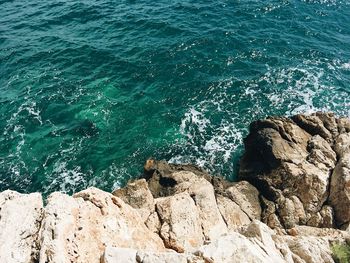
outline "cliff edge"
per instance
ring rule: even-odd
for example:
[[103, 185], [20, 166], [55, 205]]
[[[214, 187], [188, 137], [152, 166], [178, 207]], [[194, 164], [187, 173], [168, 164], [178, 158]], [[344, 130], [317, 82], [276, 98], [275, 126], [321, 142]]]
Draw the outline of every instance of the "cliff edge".
[[71, 196], [58, 192], [52, 193], [48, 198], [44, 207], [40, 193], [22, 194], [8, 190], [0, 193], [0, 262], [7, 263], [34, 262], [53, 263], [78, 262], [87, 263], [150, 262], [286, 262], [310, 263], [329, 262], [347, 262], [350, 257], [336, 254], [339, 247], [348, 248], [350, 241], [350, 119], [338, 118], [330, 113], [316, 113], [311, 115], [297, 115], [290, 118], [272, 117], [252, 123], [249, 134], [245, 140], [245, 152], [241, 160], [238, 182], [229, 182], [220, 177], [211, 176], [203, 170], [192, 165], [179, 165], [151, 159], [146, 162], [142, 178], [129, 182], [125, 187], [110, 193], [92, 187]]

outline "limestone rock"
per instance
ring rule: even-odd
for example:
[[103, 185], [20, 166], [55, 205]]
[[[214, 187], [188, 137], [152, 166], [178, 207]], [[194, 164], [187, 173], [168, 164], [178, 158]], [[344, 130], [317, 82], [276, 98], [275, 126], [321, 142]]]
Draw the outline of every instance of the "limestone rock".
[[182, 253], [182, 254], [174, 252], [168, 251], [170, 252], [156, 252], [139, 250], [127, 248], [119, 248], [115, 247], [107, 246], [102, 259], [102, 263], [175, 263], [173, 262], [180, 263], [187, 263], [191, 259], [195, 259], [194, 255], [187, 254]]
[[218, 195], [217, 198], [217, 202], [219, 210], [227, 225], [229, 230], [233, 230], [240, 226], [249, 224], [251, 221], [250, 219], [244, 211], [234, 202], [228, 198], [220, 195]]
[[[195, 254], [203, 258], [207, 262], [213, 263], [234, 262], [260, 263], [281, 262], [286, 262], [282, 256], [272, 259], [270, 256], [271, 251], [261, 243], [250, 239], [236, 232], [234, 232], [228, 235], [223, 236], [207, 245], [203, 246], [196, 251]], [[277, 250], [273, 252], [278, 253]]]
[[203, 178], [199, 178], [191, 172], [178, 172], [173, 174], [173, 178], [179, 183], [175, 186], [176, 192], [180, 192], [187, 191], [193, 199], [198, 210], [201, 224], [205, 238], [213, 240], [222, 235], [227, 233], [227, 227], [223, 219], [217, 206], [215, 194], [213, 186], [207, 180]]
[[332, 256], [332, 252], [330, 248], [330, 245], [327, 239], [322, 238], [308, 237], [283, 237], [283, 242], [286, 243], [293, 254], [293, 258], [294, 262], [309, 263], [317, 263], [321, 262], [328, 263], [334, 263]]
[[241, 181], [237, 183], [226, 189], [226, 193], [228, 197], [242, 209], [251, 220], [255, 219], [260, 220], [261, 218], [261, 208], [259, 198], [259, 193], [257, 189], [252, 185], [246, 181]]
[[203, 238], [200, 217], [196, 206], [193, 200], [187, 192], [183, 192], [172, 196], [157, 199], [156, 208], [162, 223], [160, 231], [160, 235], [163, 239], [166, 246], [173, 249], [178, 252], [183, 252], [186, 250], [190, 250], [203, 244]]
[[347, 133], [340, 136], [335, 147], [340, 158], [336, 166], [333, 171], [331, 180], [330, 193], [330, 202], [334, 208], [335, 212], [335, 216], [336, 222], [340, 227], [347, 227], [350, 222], [350, 133]]
[[101, 262], [102, 263], [137, 263], [136, 259], [137, 251], [136, 249], [126, 248], [119, 248], [115, 247], [107, 246], [102, 257]]
[[144, 224], [142, 219], [136, 211], [117, 197], [110, 194], [94, 188], [90, 188], [76, 194], [72, 197], [59, 193], [54, 193], [49, 197], [41, 230], [41, 239], [40, 262], [53, 262], [57, 263], [64, 262], [99, 262], [100, 258], [104, 251], [105, 245], [139, 249], [146, 249], [160, 251], [164, 250], [163, 242], [158, 236], [150, 231]]
[[23, 194], [13, 191], [8, 190], [0, 193], [0, 262], [5, 263], [32, 263], [37, 262], [39, 242], [37, 238], [42, 218], [42, 212], [43, 204], [41, 195], [39, 193]]
[[145, 222], [150, 215], [155, 209], [155, 203], [152, 194], [149, 189], [147, 183], [145, 179], [140, 179], [129, 183], [123, 188], [115, 190], [112, 194], [122, 199], [126, 203], [134, 208], [136, 208]]
[[[348, 206], [345, 187], [338, 189], [340, 185], [346, 185], [346, 160], [350, 159], [344, 152], [349, 140], [346, 134], [348, 121], [336, 118], [333, 113], [317, 113], [309, 115], [297, 115], [290, 118], [276, 117], [269, 117], [265, 120], [257, 121], [251, 124], [250, 133], [244, 142], [246, 151], [241, 161], [240, 172], [240, 179], [248, 181], [254, 185], [265, 199], [274, 203], [274, 212], [271, 212], [272, 206], [264, 206], [263, 210], [268, 208], [270, 212], [262, 212], [263, 220], [271, 226], [279, 222], [286, 228], [291, 228], [298, 224], [325, 227], [334, 227], [333, 208], [325, 205], [328, 200], [334, 208], [338, 225], [347, 224], [349, 218], [344, 210]], [[340, 191], [342, 202], [337, 200]], [[331, 196], [329, 199], [329, 191], [331, 187]]]

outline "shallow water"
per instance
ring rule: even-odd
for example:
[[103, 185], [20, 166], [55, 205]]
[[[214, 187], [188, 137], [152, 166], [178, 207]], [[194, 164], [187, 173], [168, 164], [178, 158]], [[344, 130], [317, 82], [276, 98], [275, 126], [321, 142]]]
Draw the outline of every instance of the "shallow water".
[[47, 194], [58, 189], [70, 193], [92, 185], [108, 190], [122, 185], [129, 179], [139, 175], [144, 160], [150, 156], [175, 162], [193, 162], [229, 179], [235, 180], [238, 159], [242, 151], [242, 142], [251, 121], [271, 115], [288, 115], [322, 110], [333, 111], [340, 115], [350, 116], [350, 3], [346, 1], [247, 1], [147, 1], [56, 1], [20, 0], [0, 1], [0, 191], [9, 188], [24, 192], [41, 191]]

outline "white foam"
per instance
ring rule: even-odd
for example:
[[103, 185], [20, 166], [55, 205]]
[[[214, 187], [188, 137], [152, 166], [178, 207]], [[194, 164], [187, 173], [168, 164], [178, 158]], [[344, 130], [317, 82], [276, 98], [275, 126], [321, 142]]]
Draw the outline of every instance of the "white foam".
[[350, 98], [344, 90], [344, 96], [339, 96], [343, 92], [332, 85], [324, 69], [331, 64], [336, 72], [344, 67], [344, 63], [325, 60], [321, 61], [306, 60], [298, 65], [291, 67], [272, 68], [267, 65], [265, 73], [257, 78], [240, 80], [234, 76], [209, 86], [202, 95], [204, 99], [198, 103], [190, 106], [183, 116], [179, 131], [185, 141], [179, 146], [183, 148], [180, 153], [168, 160], [174, 163], [191, 162], [214, 171], [219, 171], [224, 166], [232, 167], [233, 157], [237, 155], [237, 150], [242, 148], [243, 137], [247, 134], [247, 129], [253, 120], [264, 118], [268, 115], [293, 115], [299, 113], [311, 113], [317, 111], [333, 111], [340, 115], [350, 115]]

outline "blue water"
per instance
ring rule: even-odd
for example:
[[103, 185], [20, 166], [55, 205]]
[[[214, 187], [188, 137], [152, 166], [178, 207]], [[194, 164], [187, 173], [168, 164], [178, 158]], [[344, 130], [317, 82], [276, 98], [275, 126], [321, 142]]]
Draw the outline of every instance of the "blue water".
[[262, 1], [110, 1], [104, 0], [78, 1], [0, 0], [0, 191], [9, 188], [24, 192], [40, 191], [46, 194], [58, 190], [71, 193], [92, 185], [108, 190], [123, 185], [126, 181], [139, 175], [146, 158], [150, 156], [175, 162], [191, 162], [203, 166], [214, 174], [220, 174], [231, 180], [235, 180], [238, 160], [242, 152], [242, 142], [251, 121], [269, 115], [287, 115], [323, 110], [350, 117], [350, 1], [313, 1], [272, 0]]

